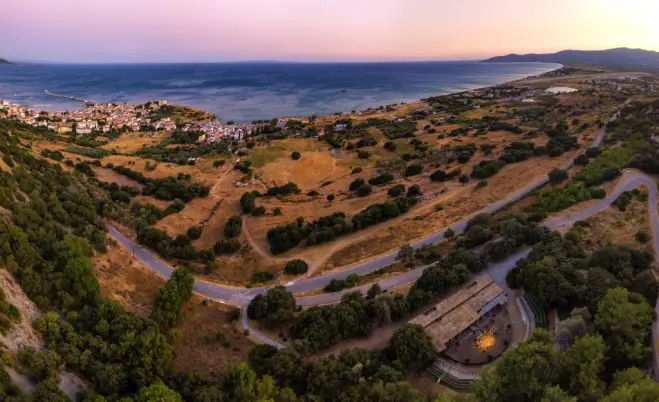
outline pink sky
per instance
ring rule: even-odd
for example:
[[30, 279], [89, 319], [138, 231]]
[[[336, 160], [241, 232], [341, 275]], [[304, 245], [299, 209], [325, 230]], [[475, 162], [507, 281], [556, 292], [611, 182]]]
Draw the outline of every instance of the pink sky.
[[507, 53], [546, 52], [568, 49], [600, 49], [623, 46], [659, 50], [659, 0], [318, 0], [0, 0], [0, 57], [11, 59], [71, 62], [134, 62], [266, 60], [335, 61], [369, 60], [443, 60], [474, 59]]

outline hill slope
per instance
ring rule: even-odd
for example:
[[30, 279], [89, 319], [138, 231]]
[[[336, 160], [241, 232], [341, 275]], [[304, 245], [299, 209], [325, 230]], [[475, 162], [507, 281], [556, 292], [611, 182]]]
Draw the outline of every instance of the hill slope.
[[638, 70], [659, 72], [659, 52], [638, 49], [622, 48], [594, 51], [565, 50], [556, 53], [540, 54], [526, 54], [522, 55], [516, 54], [495, 57], [482, 61], [485, 62], [548, 62], [559, 63], [569, 65], [588, 65], [606, 67], [625, 70]]
[[0, 58], [0, 65], [5, 64], [12, 64], [12, 63], [5, 59]]

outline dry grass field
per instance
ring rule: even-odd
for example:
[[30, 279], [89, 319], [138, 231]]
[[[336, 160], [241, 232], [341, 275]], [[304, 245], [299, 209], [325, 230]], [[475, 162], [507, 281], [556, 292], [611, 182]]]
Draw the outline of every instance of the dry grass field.
[[648, 206], [646, 201], [634, 197], [625, 210], [621, 211], [613, 205], [589, 218], [579, 225], [575, 225], [572, 231], [578, 235], [582, 240], [585, 247], [588, 252], [613, 244], [636, 248], [651, 249], [650, 242], [644, 243], [639, 242], [636, 238], [636, 234], [641, 231], [651, 235]]
[[101, 147], [101, 148], [115, 151], [119, 153], [131, 153], [136, 151], [145, 146], [151, 146], [158, 145], [163, 139], [167, 138], [170, 134], [160, 131], [162, 132], [131, 132], [122, 134], [120, 137]]

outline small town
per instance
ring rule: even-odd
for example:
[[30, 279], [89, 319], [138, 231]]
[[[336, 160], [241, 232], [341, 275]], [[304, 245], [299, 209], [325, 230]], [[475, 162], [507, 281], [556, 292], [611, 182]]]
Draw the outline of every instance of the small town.
[[223, 138], [241, 140], [252, 133], [257, 126], [252, 124], [248, 125], [238, 124], [226, 124], [216, 118], [206, 121], [191, 122], [179, 125], [170, 117], [162, 117], [162, 108], [170, 105], [167, 100], [152, 101], [137, 105], [125, 103], [120, 104], [112, 103], [97, 104], [77, 110], [69, 111], [38, 111], [25, 106], [0, 99], [0, 114], [5, 114], [7, 117], [35, 127], [43, 127], [61, 134], [67, 133], [84, 134], [135, 131], [161, 131], [172, 132], [178, 129], [184, 132], [197, 131], [202, 133], [198, 142], [213, 143]]

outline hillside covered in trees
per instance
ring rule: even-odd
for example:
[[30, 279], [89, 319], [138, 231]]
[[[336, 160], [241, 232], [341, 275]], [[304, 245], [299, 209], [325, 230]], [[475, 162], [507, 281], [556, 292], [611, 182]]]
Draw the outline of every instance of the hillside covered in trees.
[[659, 72], [659, 52], [640, 49], [620, 48], [611, 49], [594, 51], [570, 50], [566, 50], [554, 53], [542, 54], [511, 54], [503, 56], [499, 56], [483, 60], [483, 62], [535, 62], [558, 63], [575, 66], [578, 65], [597, 66], [632, 71], [642, 71]]

